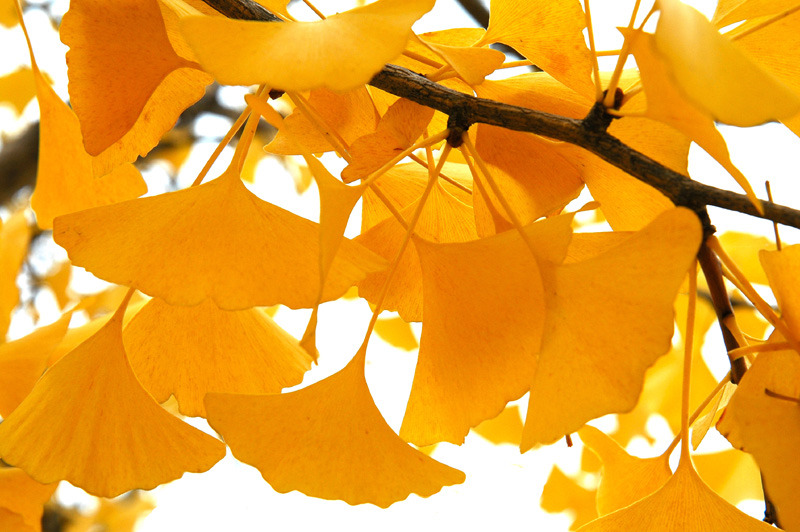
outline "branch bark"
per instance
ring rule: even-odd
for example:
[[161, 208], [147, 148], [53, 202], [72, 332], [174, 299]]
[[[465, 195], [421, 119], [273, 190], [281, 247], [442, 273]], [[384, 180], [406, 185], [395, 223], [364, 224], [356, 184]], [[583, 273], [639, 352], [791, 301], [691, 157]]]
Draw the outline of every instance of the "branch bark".
[[[764, 212], [760, 213], [745, 195], [702, 184], [670, 169], [649, 157], [631, 148], [606, 132], [586, 127], [585, 121], [566, 118], [530, 109], [479, 98], [447, 88], [407, 69], [389, 64], [369, 82], [372, 86], [450, 115], [458, 115], [466, 128], [475, 123], [483, 123], [513, 130], [532, 133], [579, 146], [596, 155], [625, 172], [659, 190], [675, 204], [693, 209], [703, 218], [703, 210], [709, 205], [766, 219], [800, 229], [800, 211], [770, 202], [762, 202]], [[202, 0], [229, 18], [264, 21], [273, 21], [277, 18], [252, 0]]]

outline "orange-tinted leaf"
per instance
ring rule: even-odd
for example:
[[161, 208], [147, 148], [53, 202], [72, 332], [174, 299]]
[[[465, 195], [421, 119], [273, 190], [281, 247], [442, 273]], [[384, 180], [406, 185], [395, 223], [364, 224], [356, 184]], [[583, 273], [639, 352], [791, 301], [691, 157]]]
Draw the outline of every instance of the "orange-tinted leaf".
[[672, 78], [689, 100], [708, 113], [717, 121], [744, 127], [757, 125], [768, 121], [792, 118], [800, 109], [800, 98], [781, 82], [755, 63], [729, 40], [719, 34], [710, 22], [695, 9], [677, 0], [658, 0], [660, 15], [655, 35], [655, 43], [658, 53], [668, 66]]
[[72, 313], [70, 311], [52, 324], [40, 328], [28, 335], [15, 341], [0, 345], [0, 416], [6, 417], [18, 406], [31, 390], [46, 368], [50, 356], [66, 334]]
[[0, 25], [9, 28], [13, 27], [19, 23], [17, 12], [14, 5], [14, 0], [3, 0], [0, 4]]
[[112, 497], [133, 489], [149, 489], [180, 477], [185, 471], [198, 472], [207, 470], [224, 456], [224, 446], [218, 441], [184, 423], [163, 410], [141, 386], [130, 368], [122, 341], [122, 312], [118, 311], [103, 328], [48, 370], [25, 400], [0, 426], [0, 454], [4, 461], [22, 468], [35, 479], [47, 483], [65, 479], [88, 492], [99, 496]]
[[522, 449], [527, 450], [537, 443], [551, 443], [579, 428], [587, 421], [608, 413], [624, 412], [633, 408], [641, 391], [645, 370], [670, 348], [673, 331], [673, 305], [677, 292], [698, 249], [702, 231], [696, 215], [687, 209], [677, 208], [662, 214], [644, 229], [614, 248], [592, 259], [560, 266], [542, 266], [547, 309], [541, 352], [532, 385]]
[[692, 455], [693, 462], [700, 476], [709, 487], [730, 503], [735, 505], [746, 499], [763, 500], [763, 493], [760, 472], [753, 457], [746, 453], [733, 449], [727, 449], [720, 452], [708, 454], [696, 454]]
[[719, 0], [712, 21], [716, 26], [721, 28], [739, 21], [767, 15], [779, 13], [796, 5], [796, 0]]
[[96, 173], [105, 174], [122, 162], [132, 162], [140, 155], [144, 155], [157, 144], [163, 134], [173, 126], [181, 112], [200, 98], [211, 79], [193, 64], [175, 53], [168, 37], [157, 0], [123, 0], [112, 2], [97, 0], [80, 0], [72, 3], [60, 27], [62, 41], [70, 47], [67, 57], [70, 81], [69, 86], [71, 104], [79, 118], [87, 152], [95, 156], [103, 154], [96, 162]]
[[767, 285], [768, 281], [763, 269], [759, 260], [759, 250], [766, 250], [772, 251], [776, 249], [774, 241], [763, 236], [734, 231], [726, 231], [717, 237], [721, 245], [726, 252], [734, 261], [750, 282]]
[[[194, 188], [92, 209], [56, 218], [53, 238], [67, 250], [73, 263], [85, 267], [100, 278], [137, 288], [150, 295], [161, 298], [174, 305], [193, 305], [211, 297], [220, 308], [229, 310], [284, 304], [292, 308], [311, 307], [316, 302], [319, 283], [319, 225], [259, 199], [247, 190], [232, 168], [219, 178]], [[384, 267], [383, 261], [357, 244], [347, 241], [334, 261], [326, 286], [325, 299], [335, 299], [366, 274]]]
[[[790, 530], [800, 530], [800, 508], [796, 503], [800, 483], [796, 458], [800, 439], [800, 359], [795, 351], [779, 351], [760, 354], [740, 382], [738, 388], [717, 426], [720, 431], [734, 446], [752, 454], [761, 470], [766, 491], [774, 505], [781, 527]], [[770, 396], [777, 394], [782, 397]]]
[[[530, 225], [523, 229], [539, 255], [534, 258], [517, 231], [511, 231], [488, 238], [464, 243], [440, 244], [414, 239], [422, 267], [424, 294], [424, 323], [417, 366], [407, 409], [400, 432], [402, 438], [421, 446], [442, 440], [461, 444], [470, 428], [498, 415], [508, 402], [522, 396], [528, 388], [534, 372], [545, 319], [544, 295], [539, 274], [542, 262], [548, 260], [558, 263], [563, 259], [571, 234], [571, 215], [564, 215]], [[502, 275], [498, 274], [499, 265], [504, 269]]]
[[180, 406], [180, 412], [187, 416], [206, 416], [203, 399], [207, 392], [257, 393], [279, 393], [282, 388], [299, 384], [310, 367], [311, 358], [300, 348], [296, 340], [278, 326], [261, 310], [256, 308], [240, 311], [222, 311], [209, 301], [192, 307], [174, 307], [154, 298], [136, 315], [125, 329], [123, 337], [133, 371], [141, 383], [160, 404], [174, 394]]
[[447, 44], [427, 43], [439, 56], [443, 58], [464, 81], [470, 85], [479, 85], [484, 82], [485, 77], [493, 72], [504, 63], [505, 55], [500, 51], [489, 48], [448, 46]]
[[19, 271], [27, 255], [32, 230], [28, 223], [24, 210], [19, 210], [3, 223], [0, 219], [0, 344], [4, 339], [10, 323], [11, 315], [19, 300], [19, 293], [16, 282]]
[[324, 87], [338, 91], [345, 91], [366, 83], [386, 64], [402, 52], [409, 37], [411, 25], [434, 6], [434, 0], [380, 0], [374, 3], [330, 16], [322, 21], [281, 23], [233, 20], [217, 17], [187, 17], [182, 22], [182, 31], [205, 69], [221, 83], [233, 85], [265, 84], [270, 87], [288, 91], [301, 91]]
[[501, 42], [509, 45], [542, 69], [578, 93], [591, 97], [595, 90], [591, 79], [592, 65], [592, 58], [584, 39], [585, 17], [579, 0], [556, 0], [544, 2], [518, 2], [511, 0], [492, 0], [491, 5], [489, 26], [486, 34], [480, 43], [485, 44]]
[[781, 311], [781, 317], [793, 332], [800, 332], [800, 285], [796, 273], [800, 267], [800, 245], [785, 246], [781, 251], [769, 251], [763, 250], [759, 252], [760, 260]]
[[60, 264], [53, 272], [48, 274], [43, 280], [44, 284], [52, 290], [60, 309], [64, 309], [73, 299], [69, 291], [69, 287], [72, 275], [72, 268], [70, 263], [67, 261]]
[[583, 443], [595, 452], [603, 464], [602, 475], [597, 492], [597, 509], [600, 517], [625, 507], [653, 493], [666, 483], [672, 475], [666, 455], [650, 458], [640, 458], [630, 455], [612, 439], [594, 427], [586, 425], [577, 432]]
[[[20, 520], [19, 528], [5, 527], [1, 529], [10, 532], [32, 532], [41, 531], [41, 523], [44, 503], [46, 503], [56, 489], [56, 484], [41, 484], [32, 479], [21, 469], [2, 467], [0, 471], [0, 509], [16, 516]], [[0, 525], [12, 522], [11, 518], [0, 513]]]
[[437, 462], [403, 442], [385, 422], [370, 396], [363, 370], [364, 354], [360, 353], [342, 370], [332, 376], [303, 389], [288, 394], [253, 396], [226, 394], [208, 394], [206, 401], [210, 424], [224, 437], [235, 457], [257, 468], [275, 490], [282, 493], [297, 490], [311, 496], [327, 499], [339, 499], [351, 504], [371, 503], [381, 507], [387, 507], [413, 493], [426, 497], [438, 492], [443, 486], [461, 483], [465, 478], [463, 473]]

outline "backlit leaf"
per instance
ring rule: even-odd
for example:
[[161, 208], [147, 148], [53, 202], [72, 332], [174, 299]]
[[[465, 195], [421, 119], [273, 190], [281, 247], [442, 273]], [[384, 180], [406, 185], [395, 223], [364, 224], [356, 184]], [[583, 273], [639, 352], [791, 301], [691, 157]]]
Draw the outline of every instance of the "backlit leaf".
[[210, 424], [224, 437], [235, 457], [257, 468], [275, 490], [282, 493], [297, 490], [308, 495], [326, 499], [339, 499], [351, 504], [371, 503], [381, 507], [387, 507], [413, 493], [426, 497], [438, 492], [443, 486], [461, 483], [465, 478], [463, 473], [437, 462], [403, 442], [384, 421], [369, 392], [363, 370], [364, 354], [360, 353], [341, 371], [304, 389], [286, 394], [253, 396], [226, 394], [208, 394], [205, 399]]
[[262, 310], [256, 308], [240, 311], [222, 311], [210, 301], [191, 307], [173, 307], [158, 299], [153, 299], [135, 316], [125, 329], [123, 336], [131, 367], [144, 388], [161, 404], [174, 394], [179, 404], [181, 413], [187, 416], [206, 416], [203, 398], [208, 392], [257, 393], [279, 393], [282, 388], [299, 384], [310, 367], [311, 358], [300, 348], [297, 341], [273, 322]]
[[232, 85], [265, 84], [269, 87], [287, 91], [301, 91], [324, 87], [338, 91], [345, 91], [366, 83], [386, 64], [401, 53], [408, 39], [412, 23], [433, 7], [434, 0], [380, 0], [371, 4], [333, 15], [322, 21], [281, 23], [233, 20], [216, 17], [187, 17], [182, 23], [183, 32], [203, 67], [221, 83]]
[[184, 423], [163, 410], [141, 386], [131, 370], [122, 342], [122, 312], [118, 312], [98, 332], [63, 358], [44, 375], [21, 405], [0, 424], [0, 455], [4, 461], [22, 468], [36, 480], [46, 483], [64, 479], [92, 494], [112, 497], [136, 488], [149, 489], [180, 477], [185, 471], [198, 472], [207, 470], [224, 456], [224, 446], [217, 440]]
[[12, 312], [19, 302], [19, 292], [16, 281], [20, 268], [27, 255], [30, 238], [32, 232], [23, 209], [13, 214], [3, 223], [0, 219], [0, 344], [4, 339], [9, 326]]
[[[56, 489], [56, 484], [41, 484], [33, 480], [22, 469], [1, 467], [0, 472], [0, 526], [6, 525], [2, 529], [9, 532], [36, 532], [41, 531], [41, 523], [44, 503], [46, 503]], [[15, 527], [8, 526], [13, 521], [11, 516], [4, 515], [4, 510], [18, 519]]]
[[[138, 289], [175, 305], [195, 305], [210, 297], [221, 308], [228, 310], [283, 304], [293, 308], [312, 307], [316, 301], [319, 283], [319, 225], [259, 199], [247, 190], [232, 168], [219, 178], [197, 187], [84, 211], [57, 218], [54, 225], [54, 240], [68, 251], [73, 264], [82, 266], [101, 278]], [[361, 246], [348, 241], [344, 242], [326, 282], [325, 299], [337, 298], [367, 273], [384, 267], [383, 261]]]

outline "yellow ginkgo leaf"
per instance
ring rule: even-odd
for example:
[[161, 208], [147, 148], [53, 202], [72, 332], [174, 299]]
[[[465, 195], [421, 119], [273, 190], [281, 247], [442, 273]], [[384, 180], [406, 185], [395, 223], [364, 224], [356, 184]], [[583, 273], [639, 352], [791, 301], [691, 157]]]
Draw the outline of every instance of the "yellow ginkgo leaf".
[[0, 25], [10, 29], [19, 23], [17, 12], [14, 4], [14, 0], [3, 0], [0, 4]]
[[64, 309], [72, 300], [72, 296], [69, 287], [72, 276], [72, 268], [69, 262], [65, 261], [43, 279], [43, 283], [52, 290], [60, 309]]
[[758, 125], [772, 120], [789, 119], [800, 111], [800, 98], [781, 82], [756, 64], [729, 40], [720, 34], [700, 12], [678, 0], [658, 0], [660, 15], [655, 35], [655, 43], [657, 52], [668, 66], [671, 77], [688, 99], [711, 115], [716, 121], [743, 127]]
[[[543, 261], [562, 262], [571, 234], [571, 215], [564, 215], [526, 226], [523, 230], [539, 255], [534, 257], [517, 231], [510, 231], [492, 237], [465, 243], [440, 244], [414, 239], [422, 268], [424, 296], [424, 325], [420, 342], [420, 351], [407, 409], [400, 432], [402, 438], [419, 446], [444, 441], [461, 444], [471, 428], [499, 414], [508, 402], [520, 398], [528, 388], [534, 372], [545, 319], [544, 296], [539, 271]], [[498, 275], [498, 265], [502, 265], [503, 275]]]
[[386, 423], [372, 400], [364, 375], [364, 352], [360, 352], [343, 370], [306, 388], [288, 394], [252, 396], [228, 394], [208, 394], [205, 400], [211, 426], [221, 434], [237, 459], [256, 467], [275, 490], [282, 493], [296, 490], [311, 496], [327, 499], [340, 499], [352, 505], [370, 503], [384, 508], [414, 493], [426, 497], [438, 492], [442, 487], [464, 482], [464, 474], [434, 460], [403, 442]]
[[574, 530], [597, 517], [595, 500], [596, 496], [595, 490], [585, 488], [565, 474], [558, 466], [554, 466], [543, 488], [540, 501], [542, 509], [551, 513], [569, 511], [573, 513], [574, 519], [569, 530]]
[[[346, 143], [353, 143], [356, 139], [374, 132], [378, 118], [366, 87], [358, 87], [343, 93], [338, 93], [322, 88], [311, 91], [308, 100], [309, 105], [319, 116], [319, 121], [332, 131], [336, 132]], [[319, 153], [331, 151], [335, 149], [324, 133], [320, 132], [304, 112], [296, 108], [283, 122], [281, 127], [273, 140], [264, 149], [271, 153], [286, 155], [301, 155], [305, 153]]]
[[95, 161], [95, 172], [102, 176], [122, 162], [130, 162], [149, 152], [175, 123], [181, 112], [200, 98], [211, 81], [210, 77], [198, 69], [197, 65], [177, 55], [171, 46], [157, 0], [123, 0], [112, 2], [97, 0], [82, 0], [71, 3], [60, 27], [61, 38], [70, 48], [68, 54], [70, 101], [79, 119], [87, 152], [93, 156], [103, 155]]
[[367, 83], [383, 66], [401, 53], [406, 45], [413, 23], [434, 6], [434, 0], [380, 0], [374, 3], [331, 16], [322, 21], [281, 23], [233, 20], [217, 17], [186, 17], [181, 24], [182, 30], [204, 69], [213, 75], [220, 83], [232, 85], [265, 84], [270, 87], [288, 91], [301, 91], [324, 87], [338, 91], [345, 91]]
[[161, 408], [140, 385], [129, 365], [122, 341], [122, 307], [98, 332], [67, 355], [45, 373], [28, 396], [0, 426], [0, 456], [6, 462], [21, 468], [38, 481], [48, 483], [64, 479], [94, 495], [112, 497], [133, 489], [150, 489], [180, 477], [186, 471], [205, 472], [225, 455], [223, 443], [184, 423]]
[[717, 129], [711, 114], [706, 109], [696, 107], [685, 99], [684, 95], [671, 81], [668, 64], [657, 51], [657, 37], [640, 31], [624, 30], [623, 33], [637, 62], [647, 98], [646, 116], [670, 125], [694, 141], [725, 168], [754, 202], [758, 205], [758, 200], [751, 186], [746, 178], [731, 161], [725, 140]]
[[716, 453], [704, 454], [693, 454], [692, 459], [698, 473], [705, 483], [714, 491], [730, 503], [735, 505], [746, 499], [763, 500], [763, 490], [761, 484], [761, 475], [754, 459], [749, 454], [733, 449], [727, 449]]
[[485, 77], [493, 72], [504, 63], [505, 55], [500, 51], [489, 48], [473, 47], [463, 47], [451, 46], [431, 42], [427, 43], [439, 56], [443, 58], [464, 81], [470, 85], [479, 85], [484, 82]]
[[800, 284], [795, 274], [800, 266], [800, 245], [785, 246], [781, 251], [769, 251], [763, 250], [759, 252], [760, 260], [781, 311], [781, 317], [793, 332], [800, 334]]
[[135, 198], [147, 193], [147, 186], [138, 170], [130, 163], [121, 164], [107, 175], [95, 179], [93, 172], [94, 158], [87, 153], [83, 144], [79, 121], [75, 114], [58, 96], [34, 65], [34, 73], [40, 110], [40, 132], [37, 180], [31, 199], [31, 206], [36, 214], [37, 224], [41, 229], [52, 229], [53, 219], [57, 216], [89, 208]]
[[135, 491], [115, 499], [99, 499], [96, 511], [90, 515], [85, 516], [85, 529], [77, 530], [71, 528], [66, 532], [91, 532], [98, 529], [108, 532], [134, 532], [138, 522], [156, 507], [154, 500], [150, 496], [139, 491]]
[[381, 318], [377, 320], [374, 330], [379, 337], [391, 345], [407, 351], [414, 351], [419, 345], [417, 339], [412, 330], [409, 323], [398, 317], [393, 318]]
[[502, 42], [512, 47], [543, 70], [578, 93], [592, 98], [595, 91], [591, 77], [592, 69], [592, 56], [584, 40], [585, 16], [579, 0], [561, 0], [529, 2], [518, 2], [510, 0], [492, 0], [491, 4], [489, 25], [486, 34], [478, 44]]
[[[73, 264], [82, 266], [102, 279], [137, 288], [149, 295], [161, 298], [173, 305], [195, 305], [210, 297], [221, 308], [228, 310], [283, 304], [292, 308], [312, 307], [316, 303], [319, 284], [319, 225], [261, 200], [247, 190], [234, 169], [229, 169], [219, 178], [197, 187], [97, 208], [57, 218], [54, 225], [54, 240], [68, 251]], [[358, 244], [346, 241], [333, 263], [324, 294], [324, 300], [337, 298], [367, 273], [380, 270], [385, 262]]]
[[523, 426], [519, 407], [515, 405], [508, 406], [496, 417], [485, 421], [473, 429], [476, 433], [495, 444], [508, 443], [517, 446], [520, 444]]
[[[435, 186], [428, 197], [415, 229], [416, 235], [433, 242], [466, 242], [478, 238], [474, 226], [472, 209], [440, 186]], [[420, 268], [420, 260], [416, 246], [407, 246], [401, 258], [382, 306], [385, 310], [397, 311], [405, 321], [423, 321], [423, 274]], [[396, 256], [405, 237], [406, 229], [392, 216], [384, 220], [360, 235], [354, 240], [388, 260]], [[380, 297], [388, 277], [388, 272], [382, 271], [370, 274], [362, 281], [358, 283], [359, 295], [371, 302], [376, 303]], [[400, 211], [405, 220], [409, 220], [417, 206], [416, 201]]]
[[33, 71], [27, 67], [21, 67], [13, 72], [0, 77], [0, 104], [8, 104], [13, 107], [17, 114], [21, 114], [24, 110], [26, 106], [33, 98], [36, 94], [36, 88], [33, 76]]
[[760, 250], [772, 251], [776, 249], [775, 242], [767, 237], [734, 231], [726, 231], [717, 236], [721, 246], [737, 265], [751, 283], [767, 285], [768, 280], [759, 260], [759, 254]]
[[0, 526], [13, 522], [11, 516], [3, 515], [2, 510], [18, 518], [19, 528], [3, 527], [2, 530], [10, 532], [34, 532], [41, 531], [41, 523], [44, 503], [46, 503], [57, 487], [57, 483], [45, 484], [38, 483], [20, 469], [14, 468], [0, 467]]
[[718, 421], [718, 416], [728, 404], [732, 396], [736, 389], [736, 385], [728, 381], [716, 395], [714, 399], [710, 404], [707, 412], [698, 418], [691, 426], [691, 440], [692, 448], [696, 450], [710, 429]]
[[[512, 131], [503, 128], [481, 124], [477, 129], [476, 149], [490, 169], [499, 189], [522, 224], [527, 224], [545, 215], [560, 211], [565, 205], [578, 196], [584, 185], [578, 170], [547, 141], [532, 134]], [[491, 192], [487, 183], [483, 183], [483, 190], [487, 191], [491, 203], [508, 218], [495, 195]]]
[[603, 465], [601, 478], [597, 491], [597, 510], [600, 517], [630, 505], [656, 491], [668, 481], [672, 475], [668, 462], [669, 456], [665, 455], [651, 458], [639, 458], [629, 454], [606, 434], [587, 424], [577, 432], [582, 442], [598, 455]]
[[796, 0], [719, 0], [714, 14], [712, 20], [715, 26], [722, 28], [736, 22], [766, 15], [776, 14], [797, 5]]
[[592, 259], [560, 266], [541, 265], [547, 303], [547, 314], [538, 364], [531, 387], [530, 399], [521, 449], [525, 451], [539, 443], [551, 443], [579, 428], [588, 421], [605, 414], [629, 411], [634, 407], [641, 391], [646, 369], [669, 350], [673, 333], [673, 305], [678, 290], [699, 247], [702, 233], [697, 216], [688, 209], [676, 208], [661, 215], [652, 223], [619, 245]]
[[744, 532], [767, 531], [774, 531], [774, 528], [743, 513], [716, 494], [704, 483], [687, 460], [682, 461], [675, 473], [659, 490], [634, 504], [605, 516], [580, 528], [580, 532], [635, 530], [643, 532], [681, 532], [738, 531]]
[[68, 312], [57, 321], [49, 325], [39, 328], [27, 336], [11, 342], [0, 345], [0, 416], [6, 417], [18, 406], [31, 390], [44, 371], [47, 366], [50, 355], [54, 351], [65, 335], [70, 322], [72, 312]]
[[260, 4], [266, 8], [273, 13], [287, 17], [291, 17], [287, 9], [290, 0], [255, 0]]
[[158, 299], [153, 299], [139, 311], [124, 330], [123, 338], [132, 369], [142, 384], [160, 404], [174, 394], [183, 415], [205, 417], [203, 398], [207, 392], [256, 393], [279, 393], [282, 388], [299, 384], [312, 361], [295, 339], [285, 332], [261, 310], [256, 308], [240, 311], [222, 311], [209, 301], [190, 307], [173, 307]]
[[363, 179], [371, 173], [390, 161], [402, 151], [412, 146], [417, 139], [421, 136], [433, 115], [433, 109], [425, 107], [405, 99], [401, 98], [391, 105], [378, 124], [375, 131], [356, 140], [350, 147], [350, 154], [353, 160], [342, 172], [342, 180], [349, 183], [357, 179]]
[[0, 219], [0, 344], [4, 341], [6, 333], [10, 324], [11, 314], [18, 303], [19, 297], [19, 291], [16, 283], [17, 275], [27, 255], [32, 231], [23, 209], [13, 214], [3, 223]]
[[717, 425], [720, 432], [735, 446], [753, 455], [762, 473], [765, 490], [774, 505], [780, 527], [788, 530], [800, 530], [800, 508], [796, 503], [800, 482], [795, 459], [800, 440], [800, 360], [795, 351], [779, 351], [760, 354], [740, 382], [737, 390]]

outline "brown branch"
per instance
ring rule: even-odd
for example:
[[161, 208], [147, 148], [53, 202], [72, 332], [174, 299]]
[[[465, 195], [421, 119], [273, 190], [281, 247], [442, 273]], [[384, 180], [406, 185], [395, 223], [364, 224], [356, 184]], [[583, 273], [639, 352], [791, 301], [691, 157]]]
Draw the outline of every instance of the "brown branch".
[[[388, 65], [371, 80], [370, 84], [382, 90], [451, 115], [458, 115], [465, 127], [479, 122], [517, 131], [528, 132], [577, 145], [660, 191], [677, 205], [689, 207], [702, 216], [702, 209], [710, 205], [767, 219], [789, 226], [800, 228], [800, 211], [769, 202], [763, 202], [764, 214], [759, 213], [745, 195], [723, 190], [700, 183], [672, 170], [626, 145], [606, 132], [590, 129], [581, 121], [467, 95], [445, 87], [407, 69], [394, 65]], [[266, 21], [272, 21], [276, 18], [252, 0], [203, 0], [218, 11], [231, 18]]]

